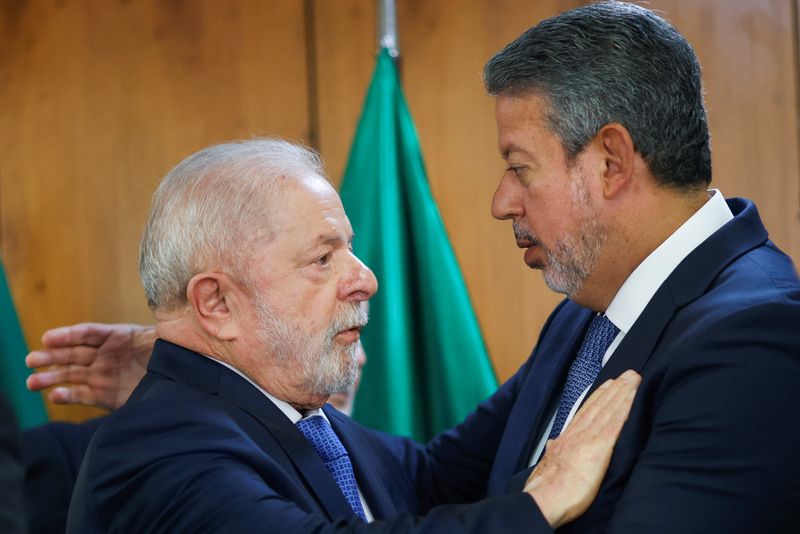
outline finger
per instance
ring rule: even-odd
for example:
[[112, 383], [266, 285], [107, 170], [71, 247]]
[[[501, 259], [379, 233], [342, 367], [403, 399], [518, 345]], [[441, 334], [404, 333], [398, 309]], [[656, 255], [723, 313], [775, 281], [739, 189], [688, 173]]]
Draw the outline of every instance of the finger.
[[577, 411], [569, 425], [562, 433], [581, 431], [586, 428], [592, 426], [598, 413], [606, 407], [619, 390], [620, 384], [615, 380], [608, 380], [595, 390]]
[[595, 404], [606, 402], [606, 399], [609, 394], [608, 390], [612, 387], [615, 382], [615, 379], [608, 379], [599, 386], [584, 402], [579, 411], [582, 410], [584, 414], [591, 411]]
[[97, 356], [97, 348], [86, 346], [76, 346], [67, 348], [56, 348], [44, 351], [33, 351], [26, 356], [25, 362], [27, 367], [32, 368], [42, 367], [50, 365], [78, 365], [87, 366], [93, 363]]
[[[639, 376], [634, 370], [627, 370], [620, 375], [616, 380], [612, 379], [607, 380], [596, 389], [583, 404], [582, 407], [585, 407], [588, 412], [592, 413], [593, 405], [607, 403], [616, 393], [616, 391], [622, 386], [617, 382], [620, 380], [624, 381], [631, 380], [635, 377]], [[611, 388], [614, 391], [604, 391]]]
[[92, 346], [84, 346], [84, 345], [65, 348], [54, 348], [49, 351], [54, 365], [72, 365], [87, 366], [93, 363], [97, 357], [97, 353], [98, 349]]
[[80, 323], [75, 325], [60, 327], [49, 330], [44, 333], [42, 337], [42, 342], [47, 348], [67, 347], [79, 345], [100, 346], [108, 337], [112, 331], [112, 325], [97, 323]]
[[73, 404], [94, 405], [94, 395], [89, 387], [85, 385], [75, 385], [55, 388], [48, 393], [48, 399], [55, 404]]
[[26, 382], [27, 387], [32, 391], [38, 391], [52, 386], [58, 384], [63, 383], [66, 376], [66, 370], [62, 371], [43, 371], [35, 373], [27, 377]]
[[597, 433], [623, 399], [628, 391], [635, 390], [642, 379], [638, 374], [632, 371], [627, 371], [615, 380], [608, 380], [595, 391], [578, 411], [565, 432], [576, 432], [588, 429]]
[[641, 380], [638, 375], [627, 380], [619, 380], [619, 387], [617, 392], [599, 412], [595, 415], [593, 423], [599, 431], [619, 414], [624, 414], [626, 418], [630, 408], [629, 404], [635, 393]]
[[48, 366], [54, 363], [53, 357], [51, 352], [45, 351], [32, 351], [25, 357], [25, 365], [29, 368], [33, 369], [34, 368]]
[[86, 367], [78, 366], [67, 366], [34, 373], [27, 378], [26, 383], [29, 389], [36, 391], [59, 384], [80, 384], [87, 383], [88, 379], [88, 372]]
[[627, 420], [635, 398], [636, 390], [630, 390], [625, 393], [620, 402], [611, 413], [609, 419], [603, 426], [601, 430], [601, 437], [615, 443], [621, 432], [622, 427]]

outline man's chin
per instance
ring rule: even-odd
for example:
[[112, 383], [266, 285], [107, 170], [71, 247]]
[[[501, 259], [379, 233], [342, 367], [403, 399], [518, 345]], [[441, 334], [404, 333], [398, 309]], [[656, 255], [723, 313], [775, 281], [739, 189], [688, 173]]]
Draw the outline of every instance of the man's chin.
[[571, 279], [568, 279], [562, 276], [553, 276], [552, 272], [548, 269], [542, 268], [544, 281], [548, 288], [557, 293], [563, 294], [570, 298], [579, 291], [583, 284], [583, 280], [579, 281]]

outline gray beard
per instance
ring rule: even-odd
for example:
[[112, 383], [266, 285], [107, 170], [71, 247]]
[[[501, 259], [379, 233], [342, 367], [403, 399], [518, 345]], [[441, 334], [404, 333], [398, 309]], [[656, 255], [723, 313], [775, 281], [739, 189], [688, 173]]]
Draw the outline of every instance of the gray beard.
[[335, 344], [334, 336], [341, 331], [366, 324], [368, 314], [356, 304], [346, 304], [326, 330], [311, 338], [300, 329], [277, 316], [265, 302], [256, 297], [255, 306], [259, 325], [257, 335], [264, 346], [268, 348], [278, 364], [291, 374], [293, 380], [306, 392], [312, 395], [325, 396], [349, 390], [354, 384], [358, 369], [355, 342], [344, 346]]
[[568, 237], [559, 241], [553, 250], [547, 249], [548, 265], [543, 271], [543, 275], [546, 285], [552, 290], [571, 297], [578, 293], [599, 259], [600, 251], [605, 240], [605, 234], [595, 219], [583, 219], [577, 235]]
[[548, 248], [538, 241], [532, 231], [519, 221], [513, 221], [513, 230], [518, 240], [522, 238], [538, 244], [545, 252], [548, 264], [542, 269], [545, 283], [551, 290], [571, 297], [578, 293], [596, 265], [607, 236], [607, 232], [594, 213], [589, 207], [589, 195], [584, 176], [573, 177], [571, 184], [571, 202], [579, 218], [577, 231], [558, 240], [553, 248]]

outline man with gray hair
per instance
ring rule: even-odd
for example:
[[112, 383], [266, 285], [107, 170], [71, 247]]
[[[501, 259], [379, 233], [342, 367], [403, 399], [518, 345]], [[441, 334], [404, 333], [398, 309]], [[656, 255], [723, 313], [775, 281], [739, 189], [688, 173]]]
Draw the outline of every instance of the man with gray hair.
[[68, 517], [67, 532], [234, 532], [445, 531], [484, 532], [558, 526], [580, 514], [592, 501], [639, 382], [634, 372], [606, 384], [579, 415], [583, 423], [551, 444], [551, 449], [522, 492], [481, 501], [509, 404], [489, 403], [460, 426], [424, 447], [410, 440], [388, 436], [363, 428], [324, 403], [331, 394], [350, 389], [357, 372], [356, 344], [368, 317], [362, 305], [377, 289], [376, 277], [351, 253], [353, 233], [337, 194], [325, 178], [317, 156], [304, 148], [273, 138], [212, 146], [189, 157], [166, 176], [155, 194], [141, 245], [140, 273], [159, 336], [145, 375], [126, 404], [106, 420], [95, 433], [80, 470]]
[[573, 411], [604, 379], [630, 367], [642, 373], [643, 381], [597, 499], [585, 514], [565, 528], [564, 532], [796, 532], [800, 526], [800, 417], [795, 409], [800, 403], [800, 284], [791, 260], [770, 242], [753, 203], [744, 199], [724, 199], [721, 192], [707, 189], [712, 176], [708, 126], [704, 107], [700, 67], [690, 44], [666, 21], [644, 7], [620, 2], [601, 2], [555, 16], [528, 30], [488, 61], [484, 71], [486, 89], [495, 97], [499, 150], [507, 165], [491, 203], [494, 217], [511, 221], [515, 239], [528, 267], [541, 270], [548, 287], [569, 297], [553, 312], [526, 367], [513, 379], [523, 383], [505, 430], [507, 438], [500, 445], [488, 488], [490, 496], [506, 493], [513, 474], [537, 463], [546, 443], [570, 428]]

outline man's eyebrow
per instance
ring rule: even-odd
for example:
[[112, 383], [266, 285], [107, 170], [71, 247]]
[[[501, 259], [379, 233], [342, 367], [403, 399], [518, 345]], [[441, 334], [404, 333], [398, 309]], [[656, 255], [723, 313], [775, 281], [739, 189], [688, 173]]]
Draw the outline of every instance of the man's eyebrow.
[[513, 151], [514, 152], [519, 153], [529, 158], [533, 159], [533, 155], [524, 149], [513, 143], [507, 145], [501, 149], [501, 155], [504, 160], [507, 161]]
[[504, 146], [505, 147], [501, 149], [501, 155], [503, 159], [507, 161], [511, 153], [519, 148], [515, 145], [513, 144], [509, 144]]
[[[330, 233], [328, 234], [320, 234], [314, 242], [315, 246], [318, 245], [331, 245], [341, 243], [345, 241], [340, 234]], [[347, 244], [352, 243], [354, 234], [350, 234], [346, 240]]]

